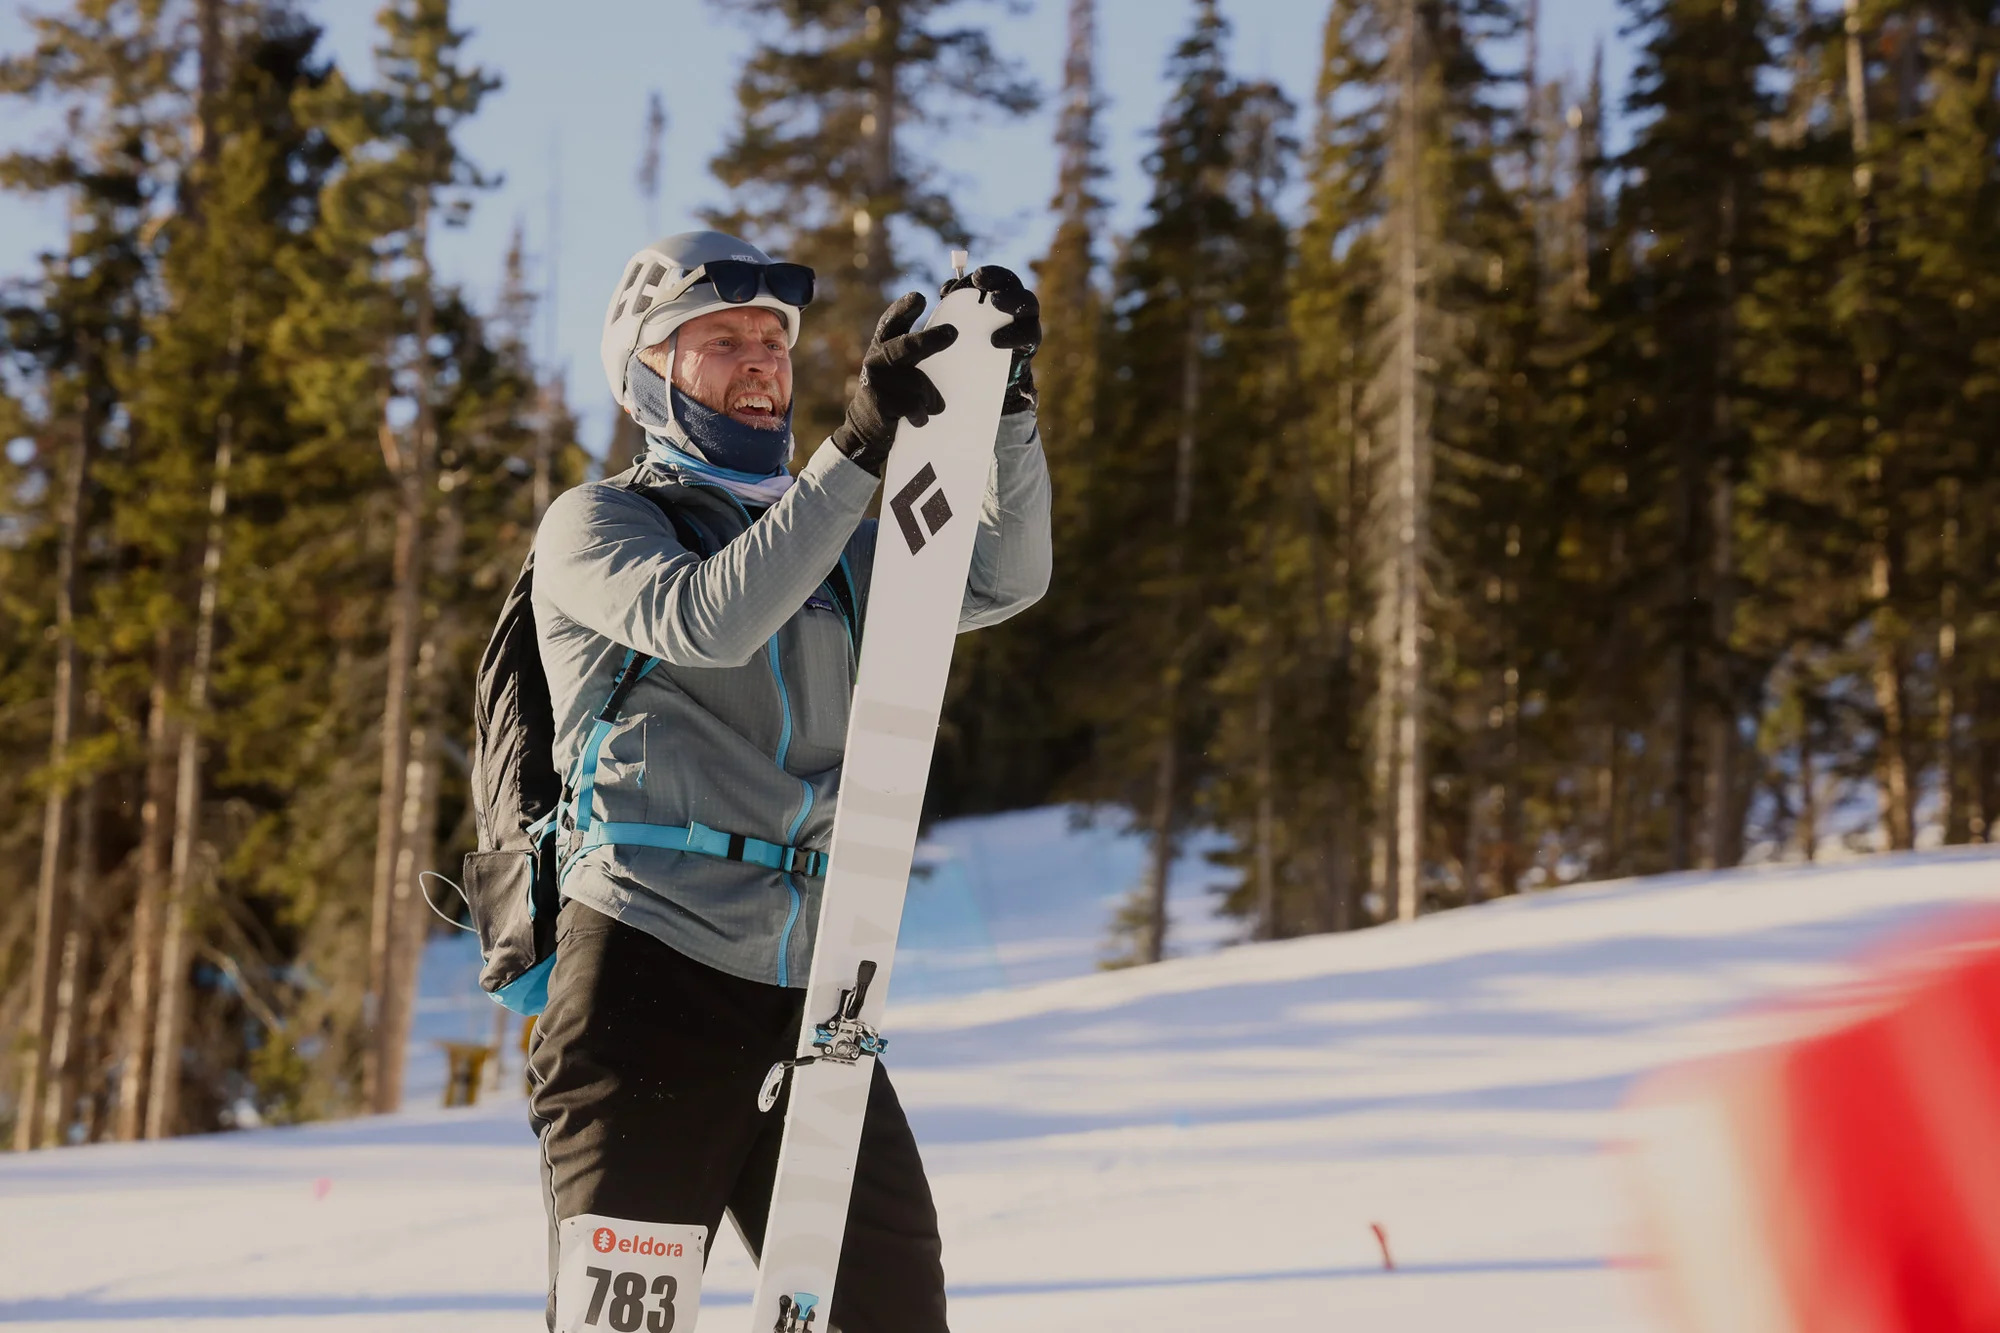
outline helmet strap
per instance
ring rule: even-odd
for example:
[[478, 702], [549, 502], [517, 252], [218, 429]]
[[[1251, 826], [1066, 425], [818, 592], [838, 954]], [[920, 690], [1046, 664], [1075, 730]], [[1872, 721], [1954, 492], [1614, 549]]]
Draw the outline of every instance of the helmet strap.
[[674, 401], [676, 396], [674, 382], [678, 368], [678, 326], [669, 335], [668, 343], [667, 362], [668, 411], [673, 424], [685, 437], [686, 431], [685, 425], [680, 421], [678, 411]]

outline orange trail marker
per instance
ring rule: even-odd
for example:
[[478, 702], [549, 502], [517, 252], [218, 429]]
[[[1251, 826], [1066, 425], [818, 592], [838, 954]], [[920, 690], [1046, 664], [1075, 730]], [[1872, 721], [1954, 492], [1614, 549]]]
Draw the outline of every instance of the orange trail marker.
[[1395, 1264], [1390, 1250], [1385, 1227], [1377, 1222], [1370, 1222], [1370, 1229], [1374, 1235], [1380, 1249], [1385, 1271], [1395, 1271]]

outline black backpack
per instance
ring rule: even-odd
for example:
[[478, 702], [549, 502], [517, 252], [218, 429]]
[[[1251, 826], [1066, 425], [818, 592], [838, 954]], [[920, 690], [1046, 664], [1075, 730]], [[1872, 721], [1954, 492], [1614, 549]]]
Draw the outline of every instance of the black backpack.
[[[550, 691], [540, 654], [532, 599], [534, 558], [531, 550], [507, 598], [480, 663], [475, 688], [475, 745], [469, 769], [479, 848], [464, 858], [462, 888], [483, 958], [480, 985], [497, 1003], [522, 1014], [539, 1014], [546, 1002], [559, 906], [558, 813], [565, 799], [564, 781], [553, 765], [554, 721]], [[696, 527], [677, 514], [666, 492], [638, 485], [627, 476], [607, 483], [636, 491], [654, 503], [668, 519], [682, 545], [704, 558], [711, 553]], [[603, 710], [614, 714], [639, 675], [630, 659]]]

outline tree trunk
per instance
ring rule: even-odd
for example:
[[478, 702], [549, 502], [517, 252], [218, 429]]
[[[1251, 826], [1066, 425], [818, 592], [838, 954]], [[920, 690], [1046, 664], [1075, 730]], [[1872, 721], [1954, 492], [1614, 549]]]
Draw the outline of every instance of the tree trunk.
[[[1396, 692], [1397, 680], [1395, 623], [1391, 615], [1392, 597], [1383, 596], [1375, 619], [1377, 626], [1376, 696], [1372, 718], [1370, 788], [1372, 817], [1369, 884], [1378, 920], [1387, 919], [1394, 909], [1393, 894], [1397, 874], [1396, 837], [1398, 798], [1396, 783]], [[1384, 591], [1393, 593], [1393, 572], [1388, 578], [1392, 586]]]
[[509, 1067], [508, 1050], [510, 1033], [513, 1026], [510, 1010], [495, 1004], [492, 1018], [491, 1043], [493, 1053], [490, 1067], [491, 1073], [487, 1086], [490, 1091], [498, 1093], [506, 1087]]
[[1872, 579], [1877, 600], [1885, 605], [1873, 618], [1875, 639], [1870, 681], [1883, 722], [1877, 761], [1884, 833], [1891, 850], [1908, 850], [1914, 846], [1914, 784], [1911, 779], [1903, 670], [1898, 641], [1900, 633], [1899, 621], [1885, 607], [1895, 582], [1886, 531], [1880, 531]]
[[[1356, 618], [1365, 596], [1364, 534], [1368, 501], [1368, 441], [1356, 418], [1352, 349], [1344, 347], [1336, 397], [1335, 458], [1323, 464], [1314, 446], [1315, 432], [1299, 432], [1298, 471], [1315, 481], [1296, 490], [1312, 575], [1312, 633], [1329, 722], [1325, 741], [1340, 747], [1325, 788], [1326, 811], [1321, 821], [1317, 866], [1319, 902], [1315, 914], [1322, 930], [1347, 931], [1357, 927], [1360, 816], [1363, 797], [1362, 775], [1353, 768], [1358, 739], [1353, 712], [1354, 699]], [[1337, 535], [1329, 571], [1328, 543], [1322, 538], [1323, 513], [1331, 513]], [[1323, 501], [1317, 478], [1329, 477], [1334, 495]], [[1330, 613], [1336, 587], [1339, 591], [1338, 614]]]
[[[1891, 542], [1887, 492], [1878, 458], [1870, 457], [1870, 478], [1875, 524], [1870, 590], [1877, 607], [1871, 617], [1871, 684], [1883, 721], [1877, 764], [1884, 836], [1893, 850], [1914, 846], [1913, 787], [1910, 771], [1898, 623], [1889, 602], [1898, 585]], [[1872, 147], [1859, 0], [1844, 0], [1846, 86], [1850, 124], [1850, 143], [1854, 158], [1853, 181], [1859, 206], [1855, 226], [1856, 261], [1865, 264], [1872, 247]], [[1875, 415], [1879, 396], [1879, 366], [1864, 356], [1860, 366], [1863, 436], [1872, 456]]]
[[1416, 0], [1407, 0], [1403, 7], [1400, 61], [1401, 92], [1394, 177], [1398, 180], [1396, 262], [1396, 484], [1393, 568], [1395, 668], [1393, 673], [1396, 909], [1399, 920], [1413, 920], [1419, 914], [1426, 800], [1423, 743], [1422, 585], [1427, 538], [1428, 440], [1420, 405], [1419, 331], [1421, 312], [1419, 245], [1423, 218], [1421, 199], [1423, 184], [1421, 38]]
[[1607, 749], [1603, 780], [1603, 822], [1605, 841], [1605, 864], [1600, 870], [1600, 877], [1609, 878], [1621, 873], [1624, 853], [1624, 830], [1622, 812], [1624, 793], [1622, 766], [1622, 730], [1615, 720], [1607, 726]]
[[[455, 658], [456, 622], [448, 606], [439, 605], [420, 649], [414, 681], [419, 722], [412, 735], [392, 920], [395, 932], [381, 1057], [384, 1080], [383, 1109], [394, 1110], [401, 1106], [404, 1064], [414, 1020], [424, 946], [433, 916], [424, 901], [422, 875], [435, 867], [438, 803], [443, 757], [442, 699], [445, 676]], [[456, 576], [461, 528], [453, 489], [444, 490], [433, 569], [441, 585]]]
[[1944, 518], [1939, 556], [1941, 568], [1940, 613], [1937, 650], [1937, 733], [1940, 803], [1939, 821], [1945, 843], [1955, 845], [1969, 841], [1969, 825], [1960, 796], [1961, 776], [1958, 760], [1957, 721], [1958, 566], [1960, 529], [1960, 488], [1957, 479], [1947, 479], [1943, 484]]
[[1278, 939], [1280, 909], [1276, 868], [1277, 820], [1275, 810], [1274, 720], [1278, 643], [1276, 609], [1276, 539], [1281, 518], [1279, 494], [1274, 493], [1263, 529], [1259, 565], [1257, 694], [1254, 708], [1256, 789], [1255, 844], [1258, 939]]
[[1162, 738], [1157, 770], [1148, 874], [1148, 919], [1141, 959], [1151, 963], [1164, 959], [1168, 928], [1168, 898], [1171, 863], [1178, 842], [1179, 736], [1179, 705], [1182, 679], [1188, 655], [1183, 626], [1188, 533], [1192, 515], [1194, 471], [1200, 398], [1200, 343], [1203, 324], [1201, 301], [1190, 291], [1188, 322], [1184, 347], [1182, 412], [1177, 441], [1166, 625], [1167, 657], [1163, 678]]
[[[48, 1063], [56, 1013], [65, 902], [61, 880], [69, 853], [69, 776], [65, 771], [73, 738], [79, 690], [75, 616], [90, 456], [96, 429], [94, 394], [88, 399], [67, 463], [61, 511], [55, 594], [56, 661], [53, 686], [49, 792], [45, 800], [40, 865], [37, 883], [35, 939], [15, 1137], [16, 1150], [33, 1149], [42, 1139], [42, 1109], [48, 1082]], [[84, 374], [87, 386], [96, 375], [95, 358], [85, 349]]]
[[[1963, 718], [1964, 743], [1960, 757], [1962, 791], [1968, 840], [1976, 844], [1988, 842], [1992, 805], [1991, 773], [1994, 754], [1994, 690], [1984, 637], [1975, 638], [1973, 649], [1963, 666], [1957, 710]], [[1973, 569], [1991, 568], [1994, 532], [1992, 487], [1982, 479], [1970, 506], [1962, 506], [1962, 514], [1970, 523], [1964, 557]]]
[[1667, 867], [1674, 871], [1687, 870], [1693, 863], [1692, 839], [1695, 810], [1696, 719], [1699, 663], [1697, 640], [1701, 632], [1697, 573], [1698, 547], [1696, 497], [1701, 470], [1692, 442], [1684, 438], [1679, 449], [1679, 473], [1675, 486], [1676, 564], [1676, 598], [1679, 608], [1674, 695], [1672, 703], [1673, 737], [1669, 798], [1671, 816]]
[[1397, 912], [1399, 920], [1414, 920], [1420, 910], [1420, 877], [1425, 804], [1422, 742], [1421, 653], [1417, 638], [1419, 628], [1413, 589], [1403, 593], [1404, 603], [1399, 621], [1398, 721], [1396, 751], [1398, 787], [1396, 829]]
[[1455, 886], [1460, 905], [1483, 901], [1488, 880], [1484, 871], [1491, 854], [1498, 852], [1497, 835], [1487, 832], [1488, 814], [1499, 802], [1499, 786], [1489, 780], [1485, 765], [1487, 745], [1485, 739], [1468, 736], [1459, 779], [1464, 789], [1464, 812], [1459, 831], [1460, 841], [1452, 859], [1456, 866], [1447, 866], [1447, 878]]
[[[74, 815], [75, 849], [69, 873], [64, 935], [49, 1058], [48, 1098], [43, 1117], [43, 1144], [58, 1147], [72, 1140], [68, 1130], [77, 1115], [87, 1068], [84, 1030], [88, 1000], [87, 987], [96, 928], [94, 906], [97, 794], [97, 779], [93, 776], [82, 779], [77, 790]], [[94, 692], [86, 700], [86, 714], [96, 714]]]
[[[187, 771], [197, 758], [188, 751], [198, 744], [199, 715], [191, 713], [177, 732], [170, 714], [176, 664], [172, 633], [163, 626], [156, 634], [154, 671], [149, 703], [146, 784], [141, 814], [139, 881], [131, 943], [129, 989], [120, 1038], [121, 1060], [115, 1132], [120, 1142], [171, 1135], [178, 1119], [180, 1047], [185, 1024], [187, 876], [182, 845], [191, 841], [196, 827], [182, 828], [189, 784], [198, 792], [198, 775]], [[192, 139], [200, 169], [185, 174], [180, 207], [190, 221], [200, 223], [202, 188], [211, 183], [221, 146], [218, 118], [224, 56], [220, 0], [199, 0], [197, 95]], [[231, 419], [226, 403], [220, 419], [197, 615], [213, 623], [210, 555], [219, 561], [218, 494], [230, 462]], [[240, 360], [242, 299], [239, 293], [233, 312], [230, 346], [230, 386], [233, 390]]]
[[[1355, 675], [1354, 646], [1355, 617], [1365, 595], [1362, 535], [1367, 511], [1368, 438], [1356, 421], [1351, 349], [1342, 351], [1344, 371], [1339, 392], [1339, 439], [1347, 445], [1341, 462], [1340, 552], [1337, 573], [1341, 581], [1341, 611], [1328, 628], [1323, 625], [1319, 636], [1328, 663], [1330, 716], [1335, 719], [1335, 733], [1343, 750], [1329, 794], [1333, 809], [1326, 821], [1322, 873], [1327, 928], [1338, 932], [1354, 929], [1359, 923], [1357, 895], [1361, 790], [1359, 776], [1350, 769], [1356, 736], [1352, 714]], [[1328, 589], [1319, 575], [1318, 543], [1315, 539], [1316, 616], [1324, 618]], [[1307, 513], [1307, 531], [1317, 533], [1317, 514]], [[1307, 457], [1307, 475], [1316, 472]]]
[[[149, 768], [147, 848], [150, 870], [143, 869], [141, 928], [135, 931], [133, 1001], [128, 1022], [138, 1034], [124, 1081], [129, 1094], [121, 1099], [120, 1138], [166, 1138], [177, 1132], [189, 965], [188, 919], [195, 838], [199, 836], [200, 736], [212, 647], [220, 534], [232, 448], [233, 418], [226, 402], [218, 422], [217, 448], [212, 464], [209, 529], [205, 536], [202, 580], [197, 595], [197, 643], [188, 683], [189, 715], [178, 729], [170, 772], [159, 780], [172, 785], [155, 797], [155, 771]], [[197, 0], [198, 90], [193, 141], [202, 170], [190, 174], [182, 196], [182, 210], [198, 223], [204, 210], [201, 189], [211, 183], [223, 140], [218, 122], [225, 58], [220, 0]], [[172, 728], [167, 715], [171, 688], [171, 642], [163, 638], [159, 651], [154, 692], [157, 726], [149, 725], [160, 769], [168, 769], [164, 755]], [[230, 385], [233, 390], [240, 366], [243, 311], [240, 293], [234, 307], [229, 352]], [[166, 812], [172, 811], [171, 842], [166, 842]]]
[[[83, 1087], [75, 1129], [81, 1142], [92, 1143], [101, 1141], [111, 1127], [110, 1114], [117, 1093], [108, 1080], [98, 1076], [106, 1070], [106, 1045], [118, 996], [124, 991], [123, 981], [129, 971], [131, 944], [129, 937], [119, 942], [98, 967], [98, 979], [86, 1003], [78, 1068]], [[114, 937], [103, 935], [107, 942]]]
[[[200, 833], [202, 744], [214, 650], [230, 471], [233, 464], [233, 413], [226, 408], [219, 417], [192, 658], [189, 668], [185, 716], [179, 728], [173, 810], [173, 837], [159, 975], [159, 995], [146, 1114], [146, 1138], [169, 1138], [178, 1131], [182, 1056], [188, 1004], [188, 970], [193, 951], [189, 941], [196, 841]], [[240, 350], [240, 331], [232, 340], [232, 386]]]
[[[417, 572], [422, 493], [412, 485], [418, 466], [407, 454], [404, 461], [394, 558], [396, 590], [392, 603], [383, 717], [381, 727], [381, 772], [368, 951], [368, 975], [362, 1010], [365, 1044], [363, 1063], [363, 1098], [370, 1111], [386, 1110], [382, 1052], [389, 997], [395, 887], [411, 739], [410, 695], [416, 645], [417, 593], [414, 576]], [[422, 448], [413, 441], [410, 456]]]
[[1275, 940], [1279, 934], [1279, 910], [1275, 847], [1276, 835], [1273, 723], [1275, 701], [1272, 587], [1275, 575], [1272, 556], [1277, 517], [1274, 513], [1265, 526], [1262, 566], [1261, 633], [1258, 645], [1258, 682], [1254, 708], [1256, 805], [1255, 814], [1255, 875], [1257, 902], [1257, 939]]
[[1714, 351], [1714, 397], [1711, 409], [1712, 429], [1724, 452], [1710, 479], [1710, 568], [1712, 619], [1709, 631], [1713, 643], [1716, 696], [1710, 711], [1710, 734], [1707, 749], [1707, 862], [1715, 868], [1728, 868], [1741, 861], [1742, 817], [1739, 810], [1737, 765], [1740, 747], [1737, 726], [1738, 673], [1733, 644], [1735, 602], [1734, 533], [1733, 405], [1730, 396], [1734, 373], [1733, 346], [1736, 291], [1732, 258], [1737, 234], [1737, 199], [1733, 180], [1724, 184], [1718, 241], [1719, 312]]
[[1332, 795], [1337, 807], [1325, 823], [1322, 867], [1323, 891], [1327, 905], [1326, 913], [1327, 929], [1338, 932], [1353, 930], [1360, 924], [1356, 890], [1355, 856], [1358, 838], [1359, 812], [1354, 799], [1352, 789], [1345, 791], [1336, 788]]
[[536, 432], [533, 451], [532, 502], [534, 529], [538, 531], [540, 523], [553, 498], [553, 466], [558, 405], [563, 397], [560, 379], [552, 379], [541, 388], [542, 419]]
[[1729, 647], [1735, 603], [1730, 591], [1733, 578], [1733, 492], [1725, 470], [1714, 481], [1711, 494], [1713, 609], [1712, 634], [1716, 645], [1717, 697], [1709, 712], [1706, 814], [1707, 830], [1705, 863], [1713, 868], [1729, 868], [1741, 860], [1741, 823], [1738, 813], [1737, 786], [1738, 740], [1735, 699], [1733, 655]]
[[142, 805], [137, 894], [133, 922], [128, 995], [120, 1041], [120, 1073], [115, 1134], [121, 1142], [143, 1137], [148, 1068], [160, 989], [160, 939], [170, 851], [170, 836], [175, 775], [173, 733], [169, 717], [174, 659], [171, 633], [163, 628], [156, 634], [154, 674], [149, 701], [145, 799]]
[[[1396, 624], [1393, 613], [1396, 600], [1394, 564], [1384, 554], [1374, 562], [1373, 578], [1376, 586], [1370, 635], [1373, 641], [1375, 685], [1368, 752], [1368, 800], [1370, 823], [1368, 888], [1374, 902], [1372, 913], [1378, 921], [1389, 917], [1395, 869], [1395, 843], [1393, 835], [1396, 808], [1395, 773]], [[1366, 517], [1366, 507], [1357, 503], [1350, 520], [1358, 524]], [[1356, 443], [1372, 454], [1370, 437], [1364, 432]], [[1359, 472], [1374, 486], [1374, 468], [1365, 466]]]
[[1504, 629], [1503, 710], [1504, 739], [1503, 754], [1502, 810], [1499, 825], [1500, 852], [1497, 865], [1498, 893], [1508, 896], [1518, 892], [1522, 866], [1523, 821], [1522, 817], [1521, 698], [1518, 564], [1521, 548], [1521, 530], [1518, 524], [1510, 524], [1506, 544], [1507, 576], [1503, 585], [1503, 607], [1507, 622]]
[[1970, 797], [1972, 807], [1967, 818], [1974, 842], [1993, 842], [1993, 815], [2000, 792], [1996, 787], [1996, 776], [2000, 776], [2000, 740], [1994, 720], [2000, 712], [2000, 684], [1985, 679], [1973, 690], [1974, 707], [1972, 722]]
[[[203, 166], [212, 169], [219, 157], [221, 138], [217, 125], [220, 95], [223, 87], [224, 63], [221, 0], [198, 0], [198, 95], [195, 121], [193, 126], [196, 154]], [[186, 200], [185, 210], [192, 215], [196, 211], [191, 193]]]
[[[1857, 195], [1866, 203], [1872, 193], [1872, 174], [1869, 163], [1870, 151], [1870, 121], [1867, 100], [1865, 61], [1859, 0], [1843, 0], [1844, 26], [1845, 83], [1850, 119], [1850, 142], [1855, 161], [1853, 179]], [[1869, 210], [1864, 206], [1857, 220], [1857, 241], [1864, 247], [1869, 241]]]
[[[382, 1082], [376, 1110], [389, 1113], [401, 1108], [405, 1060], [414, 1020], [423, 946], [431, 913], [419, 900], [422, 873], [432, 868], [435, 850], [435, 826], [442, 746], [438, 726], [429, 721], [413, 730], [401, 833], [392, 920], [394, 929], [379, 1056]], [[421, 695], [437, 672], [435, 641], [428, 636], [419, 653], [417, 687]]]
[[1819, 831], [1819, 812], [1815, 747], [1809, 694], [1801, 687], [1800, 732], [1798, 747], [1798, 760], [1801, 790], [1801, 801], [1799, 823], [1799, 838], [1804, 859], [1809, 863], [1816, 860]]
[[1168, 895], [1171, 869], [1178, 833], [1175, 818], [1175, 794], [1178, 782], [1178, 745], [1171, 731], [1175, 721], [1170, 715], [1167, 720], [1169, 734], [1163, 739], [1157, 766], [1146, 879], [1147, 907], [1146, 924], [1140, 952], [1141, 962], [1158, 962], [1164, 959], [1168, 919]]
[[363, 1097], [370, 1110], [380, 1113], [394, 1110], [392, 1065], [400, 1060], [400, 1051], [388, 1051], [395, 928], [393, 920], [413, 728], [423, 720], [412, 716], [414, 670], [418, 647], [424, 578], [424, 521], [435, 447], [432, 431], [430, 339], [433, 331], [433, 293], [427, 250], [427, 203], [415, 231], [417, 302], [417, 416], [410, 448], [401, 455], [394, 565], [395, 589], [392, 606], [381, 736], [381, 772], [370, 923], [368, 981], [363, 1003]]
[[857, 265], [866, 276], [872, 291], [882, 291], [893, 278], [895, 265], [887, 219], [896, 212], [898, 187], [896, 132], [899, 115], [902, 17], [900, 0], [881, 0], [868, 6], [866, 36], [870, 45], [869, 108], [861, 127], [869, 142], [867, 191], [869, 200], [854, 214]]

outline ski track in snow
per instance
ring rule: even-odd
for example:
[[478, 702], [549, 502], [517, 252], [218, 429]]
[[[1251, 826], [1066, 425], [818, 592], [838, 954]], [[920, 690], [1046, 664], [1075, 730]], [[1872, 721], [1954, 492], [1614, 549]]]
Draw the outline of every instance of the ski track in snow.
[[[1802, 1020], [1773, 1001], [1853, 978], [1853, 958], [1955, 910], [2000, 902], [2000, 857], [1958, 852], [1577, 887], [1358, 933], [1203, 953], [1151, 968], [1076, 976], [977, 995], [892, 1004], [890, 1067], [924, 1146], [942, 1216], [955, 1331], [981, 1333], [1313, 1327], [1605, 1333], [1657, 1329], [1616, 1148], [1627, 1127], [1619, 1107], [1635, 1078], [1664, 1065], [1765, 1040]], [[0, 1157], [0, 1325], [53, 1331], [301, 1328], [318, 1333], [540, 1328], [544, 1244], [533, 1141], [517, 1094], [478, 1107], [185, 1140]], [[1130, 882], [1091, 885], [1087, 918], [1031, 880], [1012, 919], [980, 888], [991, 956], [1092, 963], [1103, 910]], [[411, 1071], [411, 1102], [436, 1101], [443, 1071], [432, 1038], [484, 1039], [491, 1014], [462, 1002], [469, 957], [435, 948]], [[755, 1273], [727, 1226], [706, 1276], [704, 1329], [741, 1328]], [[1061, 842], [1044, 811], [1016, 827], [1045, 853]], [[1383, 1226], [1398, 1268], [1386, 1273], [1370, 1223]]]

